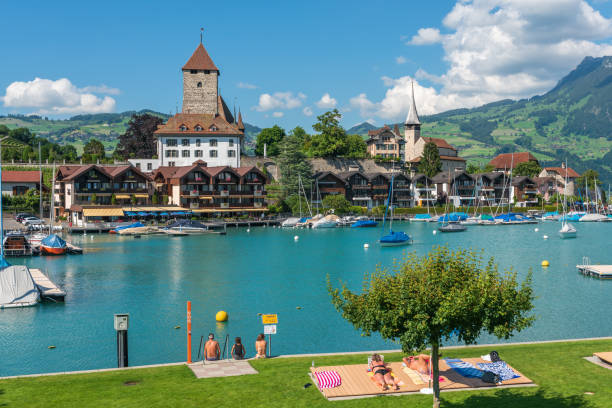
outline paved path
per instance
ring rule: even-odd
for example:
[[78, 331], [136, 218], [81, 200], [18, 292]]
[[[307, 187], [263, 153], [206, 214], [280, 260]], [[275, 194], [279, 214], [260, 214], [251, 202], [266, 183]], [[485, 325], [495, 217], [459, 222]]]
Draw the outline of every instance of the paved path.
[[199, 362], [188, 365], [197, 378], [205, 378], [224, 377], [254, 374], [259, 374], [247, 361], [237, 361], [233, 360], [227, 361], [222, 361], [207, 362], [203, 364]]

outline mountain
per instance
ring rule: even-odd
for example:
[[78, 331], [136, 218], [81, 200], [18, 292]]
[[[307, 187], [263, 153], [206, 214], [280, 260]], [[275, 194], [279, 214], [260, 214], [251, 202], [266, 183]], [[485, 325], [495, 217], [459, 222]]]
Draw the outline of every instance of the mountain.
[[[0, 125], [4, 125], [10, 128], [26, 127], [36, 134], [47, 138], [54, 142], [61, 144], [73, 143], [80, 155], [85, 144], [91, 138], [96, 138], [102, 142], [108, 152], [114, 151], [119, 135], [125, 132], [129, 121], [134, 114], [142, 114], [147, 113], [167, 120], [170, 115], [145, 109], [138, 111], [128, 111], [120, 113], [108, 113], [79, 115], [63, 120], [56, 120], [34, 115], [16, 115], [0, 116]], [[245, 150], [248, 152], [254, 149], [254, 142], [261, 129], [245, 122]]]
[[347, 134], [357, 134], [363, 136], [367, 136], [369, 130], [372, 130], [378, 128], [368, 122], [364, 122], [362, 123], [354, 126], [347, 130]]

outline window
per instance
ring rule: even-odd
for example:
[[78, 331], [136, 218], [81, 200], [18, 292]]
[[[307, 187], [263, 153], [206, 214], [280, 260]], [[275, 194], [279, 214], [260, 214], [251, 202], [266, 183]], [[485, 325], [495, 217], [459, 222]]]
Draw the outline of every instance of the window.
[[197, 74], [197, 70], [192, 70], [194, 69], [190, 70], [190, 73], [193, 74]]
[[152, 163], [147, 163], [147, 170], [150, 171], [152, 170]]
[[219, 157], [217, 155], [217, 152], [218, 154], [217, 150], [210, 150], [209, 152], [209, 156], [213, 158]]
[[141, 168], [141, 164], [140, 163], [136, 163], [136, 166], [139, 170]]
[[[201, 146], [201, 142], [200, 139], [196, 139], [196, 147], [200, 147]], [[200, 129], [201, 131], [201, 128]]]
[[227, 152], [227, 156], [230, 157], [236, 157], [236, 151], [234, 150], [228, 150]]
[[178, 157], [178, 150], [166, 150], [165, 157]]
[[190, 143], [189, 144], [189, 139], [182, 139], [182, 146], [186, 146], [188, 147]]
[[195, 130], [196, 131], [202, 131], [202, 127], [200, 125], [196, 125]]
[[170, 167], [174, 167], [175, 166], [175, 162], [173, 161], [171, 161], [168, 163]]
[[229, 147], [233, 147], [234, 145], [234, 141], [233, 139], [229, 139]]
[[217, 140], [215, 139], [210, 139], [210, 142], [209, 143], [211, 147], [216, 147], [217, 145]]
[[166, 144], [167, 142], [167, 146], [177, 146], [177, 140], [175, 139], [167, 139]]
[[197, 88], [202, 88], [202, 82], [198, 82], [197, 84]]
[[190, 156], [190, 151], [188, 150], [182, 150], [182, 157], [185, 158], [191, 157]]
[[118, 189], [120, 188], [120, 184], [118, 183], [114, 183], [113, 186], [113, 188], [117, 190]]
[[209, 130], [215, 132], [213, 131], [217, 131], [217, 127], [214, 125], [212, 125], [209, 129]]
[[203, 151], [201, 150], [195, 150], [194, 155], [194, 157], [203, 157]]
[[181, 125], [179, 128], [180, 131], [186, 131], [187, 129], [188, 128], [184, 125]]

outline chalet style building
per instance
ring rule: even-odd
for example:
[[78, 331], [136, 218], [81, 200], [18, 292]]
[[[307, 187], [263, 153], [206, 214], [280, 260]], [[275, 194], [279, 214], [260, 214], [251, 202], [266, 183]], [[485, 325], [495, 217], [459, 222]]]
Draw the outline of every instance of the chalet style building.
[[183, 83], [183, 101], [182, 112], [171, 117], [154, 132], [157, 142], [157, 159], [129, 159], [130, 163], [144, 171], [150, 172], [160, 167], [181, 167], [190, 166], [194, 161], [203, 160], [211, 167], [228, 166], [234, 168], [240, 167], [241, 146], [243, 141], [245, 129], [240, 112], [236, 120], [219, 93], [218, 79], [221, 72], [213, 62], [202, 43], [200, 43], [187, 63], [182, 67]]
[[206, 162], [199, 160], [188, 166], [163, 166], [154, 171], [153, 178], [156, 189], [164, 196], [168, 196], [168, 204], [191, 210], [194, 213], [244, 213], [263, 212], [267, 211], [264, 199], [266, 195], [265, 186], [267, 178], [257, 167], [243, 167], [233, 168], [229, 166], [220, 166], [208, 167]]
[[387, 125], [386, 125], [381, 128], [368, 131], [368, 139], [366, 140], [367, 152], [372, 158], [390, 158], [404, 161], [405, 147], [405, 140], [401, 135], [398, 127], [396, 124], [393, 130]]
[[494, 171], [503, 172], [508, 173], [515, 168], [519, 163], [532, 162], [539, 164], [538, 160], [531, 153], [527, 152], [518, 152], [514, 153], [507, 153], [499, 154], [489, 162], [489, 165], [492, 166]]
[[[576, 171], [569, 167], [566, 168], [564, 162], [561, 167], [544, 167], [538, 176], [539, 178], [547, 177], [552, 178], [552, 183], [554, 186], [554, 190], [551, 195], [557, 193], [570, 196], [575, 195], [576, 187], [575, 182], [580, 176]], [[567, 185], [565, 184], [567, 177]]]
[[[2, 194], [10, 196], [24, 195], [30, 190], [34, 190], [38, 192], [40, 188], [41, 173], [38, 171], [10, 171], [4, 170], [2, 173]], [[42, 187], [43, 193], [48, 191], [48, 189], [43, 183]]]
[[537, 194], [539, 193], [536, 182], [532, 178], [525, 176], [520, 176], [512, 179], [511, 197], [510, 198], [511, 202], [516, 202], [516, 206], [523, 207], [534, 206], [538, 204], [538, 199]]
[[422, 157], [425, 145], [429, 143], [433, 143], [437, 146], [442, 166], [442, 171], [447, 171], [464, 170], [466, 167], [466, 160], [458, 156], [458, 151], [443, 139], [427, 137], [422, 137], [420, 133], [421, 129], [421, 124], [416, 107], [414, 96], [414, 90], [412, 86], [412, 94], [410, 100], [409, 110], [404, 125], [405, 152], [404, 156], [406, 162], [411, 168], [416, 169]]

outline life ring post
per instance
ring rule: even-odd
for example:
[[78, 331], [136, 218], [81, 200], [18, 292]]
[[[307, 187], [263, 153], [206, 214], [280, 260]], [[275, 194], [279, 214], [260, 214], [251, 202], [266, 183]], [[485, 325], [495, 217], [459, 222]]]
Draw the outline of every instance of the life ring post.
[[191, 301], [187, 301], [187, 363], [190, 364], [192, 363], [191, 336]]

